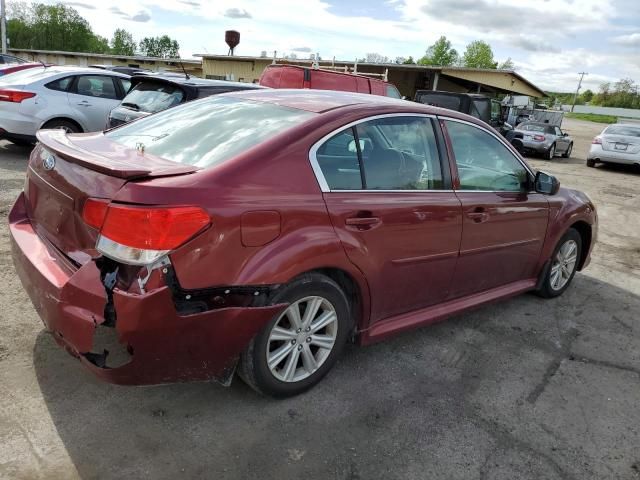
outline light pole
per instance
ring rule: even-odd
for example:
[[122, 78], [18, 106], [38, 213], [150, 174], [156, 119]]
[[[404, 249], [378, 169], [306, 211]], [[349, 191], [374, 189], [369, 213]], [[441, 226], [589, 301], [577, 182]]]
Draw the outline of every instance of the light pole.
[[586, 72], [579, 72], [580, 76], [581, 74], [580, 79], [574, 96], [571, 109], [571, 112], [573, 112], [577, 98], [584, 76], [589, 74]]
[[6, 25], [6, 13], [5, 0], [0, 0], [0, 40], [1, 50], [2, 54], [7, 53]]

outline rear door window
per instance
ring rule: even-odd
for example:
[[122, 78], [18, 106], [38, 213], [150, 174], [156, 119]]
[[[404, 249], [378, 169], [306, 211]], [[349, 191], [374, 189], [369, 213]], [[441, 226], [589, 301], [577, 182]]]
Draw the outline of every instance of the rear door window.
[[116, 87], [112, 77], [99, 75], [82, 75], [77, 77], [77, 81], [73, 93], [84, 96], [108, 99], [117, 99], [118, 97]]
[[316, 153], [316, 159], [328, 186], [332, 190], [436, 190], [444, 188], [439, 155], [432, 124], [430, 118], [411, 116], [376, 118], [336, 134], [319, 147]]
[[142, 81], [133, 87], [133, 88], [124, 98], [122, 104], [125, 106], [132, 107], [137, 110], [149, 113], [155, 113], [177, 105], [183, 102], [186, 93], [179, 87], [175, 85], [167, 83]]

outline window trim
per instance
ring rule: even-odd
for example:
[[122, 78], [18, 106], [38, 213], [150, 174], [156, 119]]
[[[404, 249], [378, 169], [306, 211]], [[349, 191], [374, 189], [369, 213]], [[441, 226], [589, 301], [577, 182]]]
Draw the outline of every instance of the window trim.
[[[535, 174], [528, 165], [511, 150], [508, 143], [497, 134], [481, 126], [469, 121], [439, 115], [437, 119], [445, 121], [451, 121], [468, 125], [487, 133], [497, 139], [516, 160], [523, 166], [530, 176], [529, 180], [532, 182], [535, 177]], [[524, 192], [521, 190], [468, 190], [460, 188], [456, 189], [454, 188], [455, 193], [476, 193], [481, 192], [488, 193], [530, 193], [530, 189], [528, 192]], [[456, 175], [459, 181], [460, 177], [459, 176], [457, 162], [455, 156], [455, 152], [450, 152], [452, 162], [456, 169]], [[449, 139], [449, 142], [454, 145], [447, 129], [446, 134]]]
[[[371, 116], [348, 123], [332, 131], [314, 143], [310, 149], [309, 154], [309, 159], [313, 171], [320, 188], [323, 193], [347, 193], [351, 192], [372, 193], [392, 193], [425, 192], [431, 193], [438, 192], [452, 192], [452, 189], [435, 190], [419, 189], [385, 190], [379, 189], [337, 190], [332, 190], [328, 185], [317, 159], [316, 153], [324, 143], [334, 136], [344, 131], [355, 127], [361, 123], [384, 118], [405, 117], [416, 117], [427, 118], [433, 120], [437, 120], [437, 116], [433, 114], [429, 114], [410, 112], [405, 113], [396, 113], [380, 114]], [[436, 147], [444, 184], [450, 187], [450, 181], [447, 183], [448, 178], [444, 172], [445, 167], [449, 168], [447, 156], [443, 156], [441, 146], [438, 141], [438, 135], [436, 130], [440, 127], [433, 122], [430, 122], [436, 138]]]

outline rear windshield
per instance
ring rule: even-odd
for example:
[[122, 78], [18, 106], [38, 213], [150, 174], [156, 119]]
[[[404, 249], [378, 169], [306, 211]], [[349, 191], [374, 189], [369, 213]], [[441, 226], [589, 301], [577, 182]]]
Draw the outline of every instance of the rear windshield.
[[179, 104], [183, 101], [185, 95], [183, 90], [177, 86], [170, 84], [155, 82], [145, 82], [143, 81], [135, 86], [126, 96], [122, 101], [123, 106], [131, 107], [136, 110], [151, 113], [155, 113], [161, 111]]
[[221, 163], [305, 121], [315, 115], [311, 112], [283, 107], [277, 105], [222, 96], [215, 96], [186, 103], [171, 109], [163, 111], [107, 132], [105, 136], [118, 143], [179, 163], [193, 165], [205, 168]]
[[614, 125], [607, 128], [604, 133], [609, 134], [620, 135], [627, 136], [640, 137], [640, 126], [636, 127], [632, 126]]
[[546, 127], [541, 125], [531, 124], [522, 124], [518, 126], [519, 131], [520, 130], [536, 132], [545, 133]]

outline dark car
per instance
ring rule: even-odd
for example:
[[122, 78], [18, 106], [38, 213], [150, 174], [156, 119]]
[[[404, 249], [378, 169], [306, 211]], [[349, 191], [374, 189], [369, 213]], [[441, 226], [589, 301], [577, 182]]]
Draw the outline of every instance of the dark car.
[[453, 110], [470, 115], [481, 120], [497, 129], [503, 134], [512, 128], [502, 120], [502, 107], [499, 101], [490, 98], [484, 95], [478, 94], [425, 90], [417, 90], [415, 94], [414, 101], [424, 104]]
[[192, 100], [226, 92], [264, 88], [254, 84], [239, 82], [234, 82], [196, 78], [173, 74], [148, 74], [143, 75], [134, 75], [131, 79], [132, 86], [129, 92], [118, 107], [113, 109], [108, 118], [108, 128], [114, 127], [144, 116], [161, 111]]
[[40, 131], [27, 168], [26, 186], [8, 216], [14, 263], [26, 291], [55, 340], [101, 379], [120, 384], [146, 384], [216, 379], [228, 385], [236, 372], [257, 391], [277, 396], [295, 395], [313, 386], [329, 371], [349, 339], [366, 345], [405, 330], [427, 325], [477, 306], [528, 291], [550, 298], [563, 294], [577, 271], [587, 267], [598, 229], [594, 204], [581, 192], [562, 188], [554, 177], [533, 170], [507, 141], [481, 121], [457, 112], [372, 95], [308, 90], [261, 90], [222, 94], [188, 103], [106, 132], [76, 135], [56, 130]]

